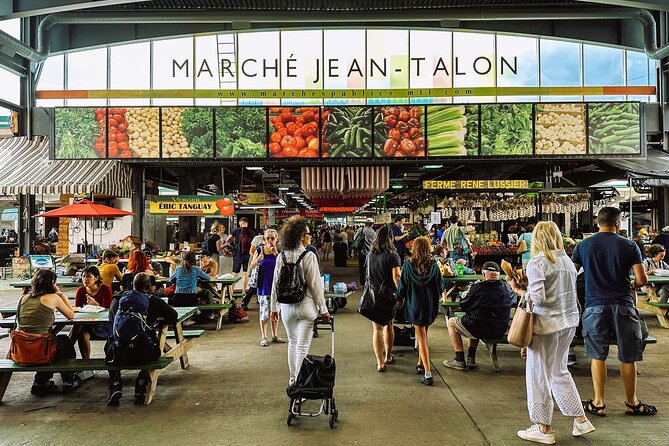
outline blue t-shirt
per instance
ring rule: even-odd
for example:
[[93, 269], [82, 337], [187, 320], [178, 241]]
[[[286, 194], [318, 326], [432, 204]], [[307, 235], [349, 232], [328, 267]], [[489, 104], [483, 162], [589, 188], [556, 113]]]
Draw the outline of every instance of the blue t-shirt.
[[[394, 245], [398, 253], [404, 253], [406, 246], [406, 238], [399, 241], [395, 240], [394, 241]], [[391, 226], [392, 232], [394, 237], [401, 236], [403, 235], [403, 229], [395, 224], [393, 223]]]
[[176, 286], [175, 293], [196, 293], [197, 282], [198, 278], [208, 281], [212, 279], [198, 267], [194, 265], [187, 273], [183, 267], [184, 266], [179, 266], [172, 275], [169, 280], [171, 281], [176, 279]]
[[572, 254], [572, 260], [583, 267], [585, 278], [585, 308], [601, 305], [621, 304], [631, 306], [635, 305], [630, 284], [630, 270], [633, 265], [642, 263], [641, 252], [634, 242], [614, 233], [600, 232], [585, 239], [577, 245]]

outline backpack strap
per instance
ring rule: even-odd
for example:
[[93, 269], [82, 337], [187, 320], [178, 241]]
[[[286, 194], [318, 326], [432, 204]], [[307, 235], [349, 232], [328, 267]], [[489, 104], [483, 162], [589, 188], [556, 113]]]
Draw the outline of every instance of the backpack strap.
[[[305, 250], [298, 258], [298, 259], [295, 263], [295, 264], [297, 267], [309, 251]], [[284, 256], [284, 260], [285, 262], [285, 258]], [[283, 251], [282, 254], [283, 256]]]

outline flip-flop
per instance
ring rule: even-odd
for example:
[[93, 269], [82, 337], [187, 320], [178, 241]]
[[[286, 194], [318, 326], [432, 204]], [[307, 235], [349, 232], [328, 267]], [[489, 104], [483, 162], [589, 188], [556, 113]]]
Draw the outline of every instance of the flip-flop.
[[595, 415], [601, 417], [605, 417], [607, 413], [601, 413], [602, 410], [605, 410], [606, 406], [607, 405], [598, 406], [594, 405], [593, 400], [591, 399], [586, 401], [582, 401], [584, 411]]
[[386, 364], [392, 364], [396, 361], [395, 360], [394, 354], [391, 354], [390, 357], [390, 359], [387, 359], [383, 362]]
[[384, 372], [386, 371], [386, 367], [385, 364], [382, 366], [378, 366], [378, 365], [376, 366], [377, 372]]

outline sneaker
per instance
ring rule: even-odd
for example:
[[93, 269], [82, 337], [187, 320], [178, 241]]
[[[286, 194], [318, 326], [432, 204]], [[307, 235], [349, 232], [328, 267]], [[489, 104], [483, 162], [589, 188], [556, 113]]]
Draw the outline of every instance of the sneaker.
[[57, 393], [58, 391], [57, 387], [53, 381], [48, 381], [43, 384], [33, 383], [30, 393], [34, 395], [41, 396]]
[[467, 369], [467, 364], [463, 361], [457, 361], [455, 358], [451, 360], [447, 360], [443, 361], [443, 365], [448, 368], [450, 368], [462, 371], [466, 371]]
[[474, 357], [467, 357], [466, 360], [466, 364], [469, 369], [474, 369], [478, 367], [476, 361]]
[[108, 398], [107, 403], [108, 406], [118, 406], [121, 398], [122, 398], [122, 393], [121, 389], [117, 388], [113, 388], [115, 389], [110, 389]]
[[573, 366], [578, 364], [577, 362], [576, 355], [568, 355], [567, 367], [568, 366]]
[[88, 370], [86, 371], [82, 371], [75, 374], [75, 378], [80, 381], [83, 381], [91, 378], [95, 375], [95, 371]]
[[266, 347], [268, 346], [268, 342], [266, 338], [264, 338], [260, 341], [259, 345], [262, 347]]
[[534, 442], [545, 444], [556, 444], [555, 435], [553, 432], [549, 433], [542, 433], [538, 424], [534, 424], [527, 429], [517, 431], [517, 436], [522, 439]]
[[579, 423], [574, 419], [572, 434], [574, 437], [579, 436], [587, 434], [596, 430], [589, 420], [585, 419], [587, 420], [583, 423]]
[[273, 337], [272, 338], [272, 342], [275, 343], [285, 343], [287, 342], [283, 339], [277, 336]]
[[76, 380], [70, 381], [72, 382], [64, 381], [63, 382], [62, 389], [62, 393], [70, 393], [75, 391], [80, 385], [79, 381], [75, 379]]
[[424, 384], [429, 386], [433, 386], [434, 385], [434, 381], [432, 376], [428, 377], [425, 377], [424, 375], [420, 377], [419, 382], [419, 383]]
[[143, 379], [138, 379], [135, 383], [134, 400], [136, 404], [141, 404], [144, 402], [148, 385], [148, 381]]
[[248, 306], [248, 305], [243, 303], [242, 305], [241, 303], [241, 307], [244, 311], [248, 312], [249, 311]]

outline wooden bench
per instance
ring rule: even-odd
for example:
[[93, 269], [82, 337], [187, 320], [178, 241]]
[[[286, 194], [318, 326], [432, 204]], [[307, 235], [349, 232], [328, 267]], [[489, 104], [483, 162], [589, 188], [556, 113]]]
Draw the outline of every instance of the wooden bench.
[[[84, 370], [117, 370], [116, 366], [109, 366], [104, 359], [68, 359], [57, 361], [51, 364], [42, 366], [21, 366], [8, 359], [0, 359], [0, 401], [1, 401], [13, 373], [22, 372], [50, 372], [54, 373], [69, 372], [78, 372]], [[164, 356], [155, 361], [140, 365], [127, 365], [120, 368], [123, 370], [149, 370], [149, 385], [145, 399], [143, 404], [149, 404], [152, 400], [156, 390], [158, 371], [165, 368], [175, 360], [168, 356]]]
[[[492, 365], [492, 369], [496, 372], [500, 372], [497, 351], [497, 345], [502, 344], [509, 344], [507, 337], [505, 335], [503, 338], [495, 339], [480, 339], [479, 341], [484, 344], [489, 353]], [[653, 344], [657, 344], [657, 339], [653, 337], [649, 336], [642, 340], [644, 345]], [[582, 338], [574, 337], [571, 346], [575, 346], [584, 345], [584, 339]], [[616, 345], [615, 340], [611, 339], [610, 345]]]
[[0, 340], [5, 338], [9, 337], [9, 333], [0, 333]]
[[[183, 335], [184, 339], [190, 339], [199, 337], [203, 335], [205, 331], [206, 330], [198, 329], [195, 329], [191, 330], [183, 330]], [[172, 331], [168, 331], [167, 333], [167, 337], [170, 338], [174, 338], [176, 337], [174, 332]]]
[[640, 297], [637, 293], [636, 302], [636, 308], [655, 314], [661, 327], [664, 328], [669, 328], [669, 318], [667, 318], [667, 311], [669, 308], [669, 303], [661, 303], [651, 283], [645, 286], [646, 296]]
[[197, 305], [196, 308], [200, 311], [218, 311], [218, 318], [216, 327], [216, 331], [221, 329], [223, 317], [227, 315], [229, 310], [232, 306], [232, 304], [226, 303], [215, 303], [213, 304], [205, 304]]

